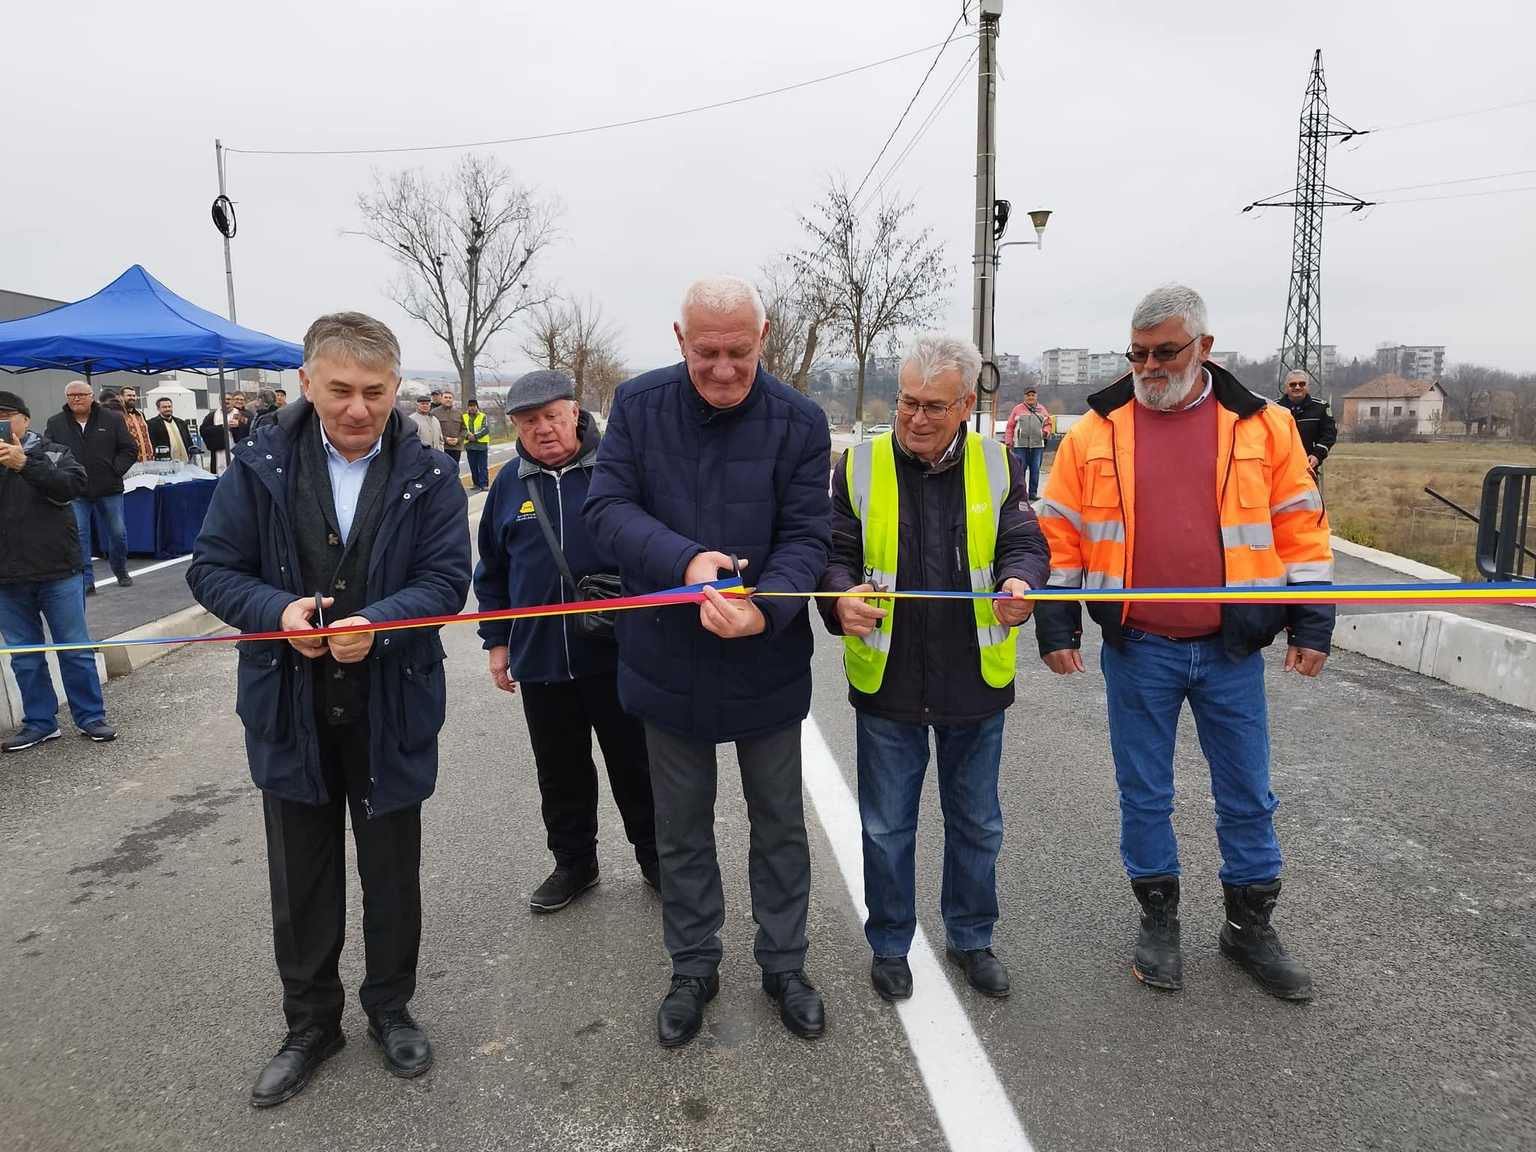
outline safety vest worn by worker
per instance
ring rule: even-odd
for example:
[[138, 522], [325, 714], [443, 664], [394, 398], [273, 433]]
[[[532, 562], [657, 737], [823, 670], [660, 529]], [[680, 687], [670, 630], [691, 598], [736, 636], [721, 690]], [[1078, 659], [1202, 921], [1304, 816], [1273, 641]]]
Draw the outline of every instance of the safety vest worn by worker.
[[486, 418], [484, 412], [471, 413], [467, 411], [462, 414], [462, 422], [466, 445], [488, 446], [489, 440]]
[[[846, 481], [852, 507], [863, 528], [863, 554], [866, 581], [884, 590], [896, 590], [900, 513], [893, 433], [887, 433], [855, 446], [847, 455]], [[1005, 448], [997, 441], [968, 430], [963, 451], [963, 467], [970, 588], [974, 592], [994, 592], [994, 564], [999, 510], [1008, 495], [1010, 480]], [[1004, 687], [1013, 681], [1016, 658], [1016, 631], [998, 622], [991, 600], [978, 599], [973, 602], [982, 677], [992, 687]], [[881, 686], [890, 650], [896, 613], [890, 612], [868, 637], [844, 636], [844, 666], [851, 685], [862, 693], [874, 694]]]

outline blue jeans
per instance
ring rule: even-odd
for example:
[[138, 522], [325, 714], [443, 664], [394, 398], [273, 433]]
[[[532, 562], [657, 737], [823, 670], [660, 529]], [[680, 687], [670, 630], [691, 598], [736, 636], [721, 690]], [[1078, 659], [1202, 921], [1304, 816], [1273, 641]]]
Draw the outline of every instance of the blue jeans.
[[[32, 645], [44, 643], [43, 618], [56, 644], [88, 641], [83, 590], [78, 578], [71, 576], [53, 581], [0, 585], [0, 631], [7, 645]], [[104, 702], [93, 650], [81, 650], [56, 653], [71, 714], [77, 727], [105, 720]], [[51, 732], [55, 729], [58, 701], [43, 653], [12, 655], [10, 659], [23, 701], [23, 727]]]
[[[868, 908], [865, 934], [876, 957], [906, 956], [916, 928], [915, 885], [915, 846], [920, 797], [929, 757], [928, 725], [887, 720], [856, 710], [856, 734], [859, 802], [862, 828], [865, 897]], [[964, 727], [934, 726], [940, 798], [945, 830], [941, 907], [948, 944], [963, 951], [989, 947], [998, 913], [995, 870], [1004, 830], [997, 788], [1004, 719], [1002, 711], [984, 720]]]
[[488, 449], [483, 448], [467, 447], [465, 451], [473, 487], [484, 488], [488, 486]]
[[1012, 450], [1025, 476], [1027, 497], [1031, 500], [1037, 499], [1042, 471], [1044, 447], [1016, 448]]
[[127, 573], [126, 530], [123, 511], [123, 494], [112, 494], [89, 500], [82, 498], [71, 501], [74, 510], [84, 566], [82, 581], [85, 588], [94, 587], [94, 574], [92, 560], [92, 526], [94, 525], [97, 537], [105, 541], [109, 564], [114, 574], [120, 577]]
[[1104, 644], [1100, 660], [1107, 690], [1109, 731], [1121, 807], [1121, 855], [1130, 878], [1180, 874], [1177, 847], [1171, 819], [1174, 803], [1174, 744], [1179, 716], [1185, 699], [1190, 703], [1201, 747], [1209, 764], [1224, 884], [1243, 885], [1272, 881], [1280, 874], [1282, 860], [1272, 818], [1277, 801], [1270, 789], [1268, 725], [1262, 654], [1254, 653], [1236, 663], [1226, 655], [1220, 637], [1183, 643], [1127, 627], [1123, 651]]

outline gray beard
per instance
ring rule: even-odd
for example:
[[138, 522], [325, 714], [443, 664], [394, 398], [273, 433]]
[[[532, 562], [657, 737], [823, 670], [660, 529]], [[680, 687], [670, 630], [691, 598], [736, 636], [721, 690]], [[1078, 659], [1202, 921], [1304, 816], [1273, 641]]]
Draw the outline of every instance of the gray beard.
[[1189, 393], [1199, 373], [1203, 370], [1203, 362], [1193, 358], [1190, 365], [1183, 373], [1176, 376], [1170, 375], [1162, 382], [1144, 382], [1142, 375], [1133, 372], [1133, 386], [1137, 400], [1149, 409], [1166, 412], [1178, 407]]

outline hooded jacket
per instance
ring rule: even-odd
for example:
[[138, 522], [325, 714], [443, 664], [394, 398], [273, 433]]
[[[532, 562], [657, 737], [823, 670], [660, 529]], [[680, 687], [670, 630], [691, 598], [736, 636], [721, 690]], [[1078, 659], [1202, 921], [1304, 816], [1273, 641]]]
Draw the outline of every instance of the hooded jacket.
[[69, 501], [83, 494], [87, 481], [85, 469], [76, 461], [66, 447], [29, 429], [21, 444], [27, 459], [20, 472], [0, 466], [0, 542], [0, 584], [49, 582], [80, 574], [82, 566], [75, 516]]
[[[229, 469], [221, 476], [196, 544], [186, 578], [194, 596], [208, 610], [241, 632], [276, 631], [285, 606], [316, 591], [301, 586], [289, 481], [303, 422], [316, 417], [308, 401], [295, 401], [233, 447]], [[384, 491], [385, 509], [370, 550], [365, 605], [358, 614], [374, 622], [457, 614], [465, 606], [471, 571], [466, 494], [449, 459], [422, 446], [412, 425], [392, 414], [383, 435], [392, 439], [393, 464]], [[434, 792], [437, 773], [437, 736], [446, 715], [445, 652], [436, 627], [377, 633], [365, 661], [369, 670], [368, 709], [370, 788], [364, 808], [371, 817], [420, 803]], [[244, 725], [252, 780], [262, 789], [300, 803], [323, 804], [331, 800], [320, 768], [312, 673], [319, 663], [305, 658], [285, 641], [240, 641], [238, 659], [236, 711]]]
[[[1254, 394], [1220, 366], [1207, 362], [1217, 409], [1217, 458], [1202, 465], [1214, 468], [1226, 587], [1246, 587], [1333, 583], [1329, 523], [1290, 413]], [[1037, 514], [1051, 549], [1050, 587], [1104, 589], [1137, 587], [1131, 565], [1135, 544], [1135, 483], [1134, 390], [1130, 374], [1089, 397], [1090, 412], [1073, 425], [1057, 452]], [[1237, 660], [1270, 644], [1281, 630], [1288, 631], [1292, 645], [1328, 653], [1335, 616], [1334, 605], [1223, 604], [1221, 633], [1227, 654]], [[1080, 647], [1082, 602], [1041, 602], [1035, 612], [1040, 654]], [[1123, 602], [1090, 602], [1089, 615], [1100, 625], [1106, 642], [1118, 648], [1128, 605]]]

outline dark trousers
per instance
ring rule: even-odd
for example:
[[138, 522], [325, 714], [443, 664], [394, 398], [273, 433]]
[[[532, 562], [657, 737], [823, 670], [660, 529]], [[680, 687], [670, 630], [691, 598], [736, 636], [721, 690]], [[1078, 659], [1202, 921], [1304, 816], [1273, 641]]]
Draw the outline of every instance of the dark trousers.
[[345, 937], [346, 858], [343, 821], [349, 808], [363, 895], [363, 926], [366, 970], [359, 997], [365, 1013], [404, 1008], [414, 994], [421, 928], [420, 871], [421, 810], [419, 805], [369, 819], [361, 806], [370, 784], [367, 723], [332, 727], [319, 723], [321, 759], [331, 802], [316, 807], [265, 794], [264, 803], [276, 959], [284, 990], [283, 1007], [291, 1031], [313, 1024], [339, 1025], [345, 1000], [337, 968]]
[[598, 779], [590, 745], [594, 729], [606, 763], [609, 783], [638, 863], [656, 861], [655, 819], [643, 724], [621, 711], [614, 673], [551, 683], [523, 682], [524, 711], [536, 764], [548, 847], [558, 864], [579, 865], [596, 860]]
[[456, 470], [459, 467], [461, 459], [461, 449], [457, 448], [444, 448], [445, 455], [448, 455], [453, 462]]
[[488, 448], [467, 447], [465, 451], [472, 480], [472, 485], [476, 488], [484, 488], [488, 486]]
[[[717, 785], [716, 745], [645, 725], [656, 809], [657, 844], [660, 867], [664, 942], [677, 975], [706, 976], [717, 970], [723, 952], [719, 934], [724, 921], [724, 899], [714, 836], [714, 813]], [[800, 724], [796, 723], [772, 733], [735, 742], [750, 823], [749, 877], [756, 932], [754, 955], [765, 974], [802, 969], [807, 948], [806, 929], [810, 884], [810, 864], [802, 801]]]

